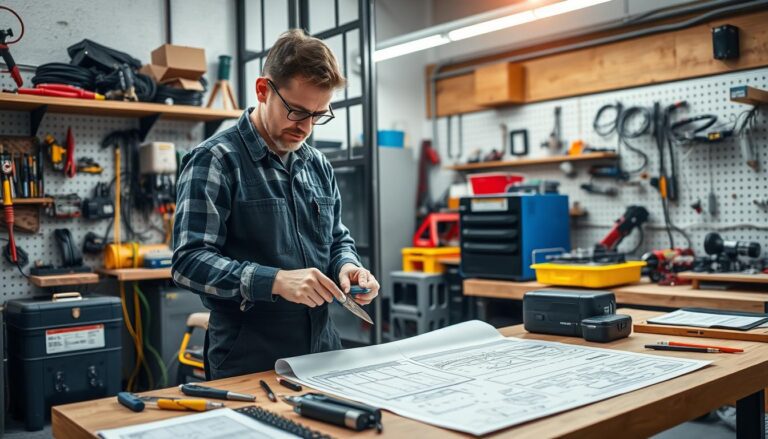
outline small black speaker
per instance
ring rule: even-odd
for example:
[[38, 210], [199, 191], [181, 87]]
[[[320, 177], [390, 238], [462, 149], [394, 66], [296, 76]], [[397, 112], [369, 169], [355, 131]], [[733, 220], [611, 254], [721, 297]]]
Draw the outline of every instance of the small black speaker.
[[732, 25], [726, 24], [712, 29], [713, 51], [714, 58], [719, 60], [736, 59], [739, 57], [739, 28]]

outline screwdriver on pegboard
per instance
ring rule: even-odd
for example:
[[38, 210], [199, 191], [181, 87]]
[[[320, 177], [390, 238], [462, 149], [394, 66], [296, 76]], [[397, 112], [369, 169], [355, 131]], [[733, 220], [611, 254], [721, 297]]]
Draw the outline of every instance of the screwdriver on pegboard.
[[8, 231], [8, 254], [13, 264], [18, 264], [18, 258], [14, 236], [14, 214], [13, 201], [11, 192], [10, 177], [13, 168], [10, 156], [6, 154], [2, 154], [2, 163], [0, 163], [0, 169], [2, 172], [2, 180], [4, 220]]

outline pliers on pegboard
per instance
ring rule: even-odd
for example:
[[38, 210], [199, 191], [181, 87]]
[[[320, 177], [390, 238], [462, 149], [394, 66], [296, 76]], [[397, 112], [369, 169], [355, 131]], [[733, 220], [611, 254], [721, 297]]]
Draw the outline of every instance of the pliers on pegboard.
[[67, 177], [72, 178], [76, 175], [77, 169], [74, 156], [75, 142], [74, 137], [72, 133], [71, 127], [68, 127], [66, 142], [66, 160], [65, 165], [63, 171]]

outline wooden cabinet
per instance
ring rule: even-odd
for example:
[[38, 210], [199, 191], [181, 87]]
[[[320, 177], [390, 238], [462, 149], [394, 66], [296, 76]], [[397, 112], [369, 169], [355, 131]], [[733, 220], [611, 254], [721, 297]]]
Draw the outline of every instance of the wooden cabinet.
[[523, 65], [514, 63], [504, 62], [478, 68], [474, 73], [474, 92], [475, 104], [482, 106], [495, 106], [513, 104], [520, 104], [525, 102], [525, 69]]

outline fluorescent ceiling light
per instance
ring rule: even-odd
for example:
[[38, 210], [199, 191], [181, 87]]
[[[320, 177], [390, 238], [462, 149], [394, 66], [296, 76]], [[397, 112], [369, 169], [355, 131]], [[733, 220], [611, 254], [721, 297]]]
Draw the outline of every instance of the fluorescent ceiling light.
[[373, 61], [376, 62], [415, 52], [431, 48], [450, 42], [448, 37], [441, 35], [435, 35], [431, 36], [404, 43], [378, 50], [373, 53]]
[[534, 9], [533, 12], [537, 18], [545, 18], [570, 12], [603, 3], [610, 0], [567, 0], [560, 2], [551, 4]]
[[451, 41], [456, 41], [504, 29], [533, 21], [537, 19], [533, 12], [529, 10], [499, 18], [457, 29], [447, 34]]
[[[453, 41], [457, 41], [476, 36], [509, 28], [542, 19], [574, 11], [607, 2], [612, 0], [564, 0], [562, 1], [500, 17], [488, 19], [488, 14], [475, 18], [485, 19], [477, 23], [471, 24], [453, 29], [447, 28], [443, 25], [434, 30], [435, 35], [422, 36], [430, 30], [426, 29], [419, 35], [412, 35], [418, 39], [397, 44], [375, 51], [373, 55], [373, 61], [376, 62], [427, 49], [442, 45]], [[471, 22], [472, 18], [463, 19], [463, 23]]]

